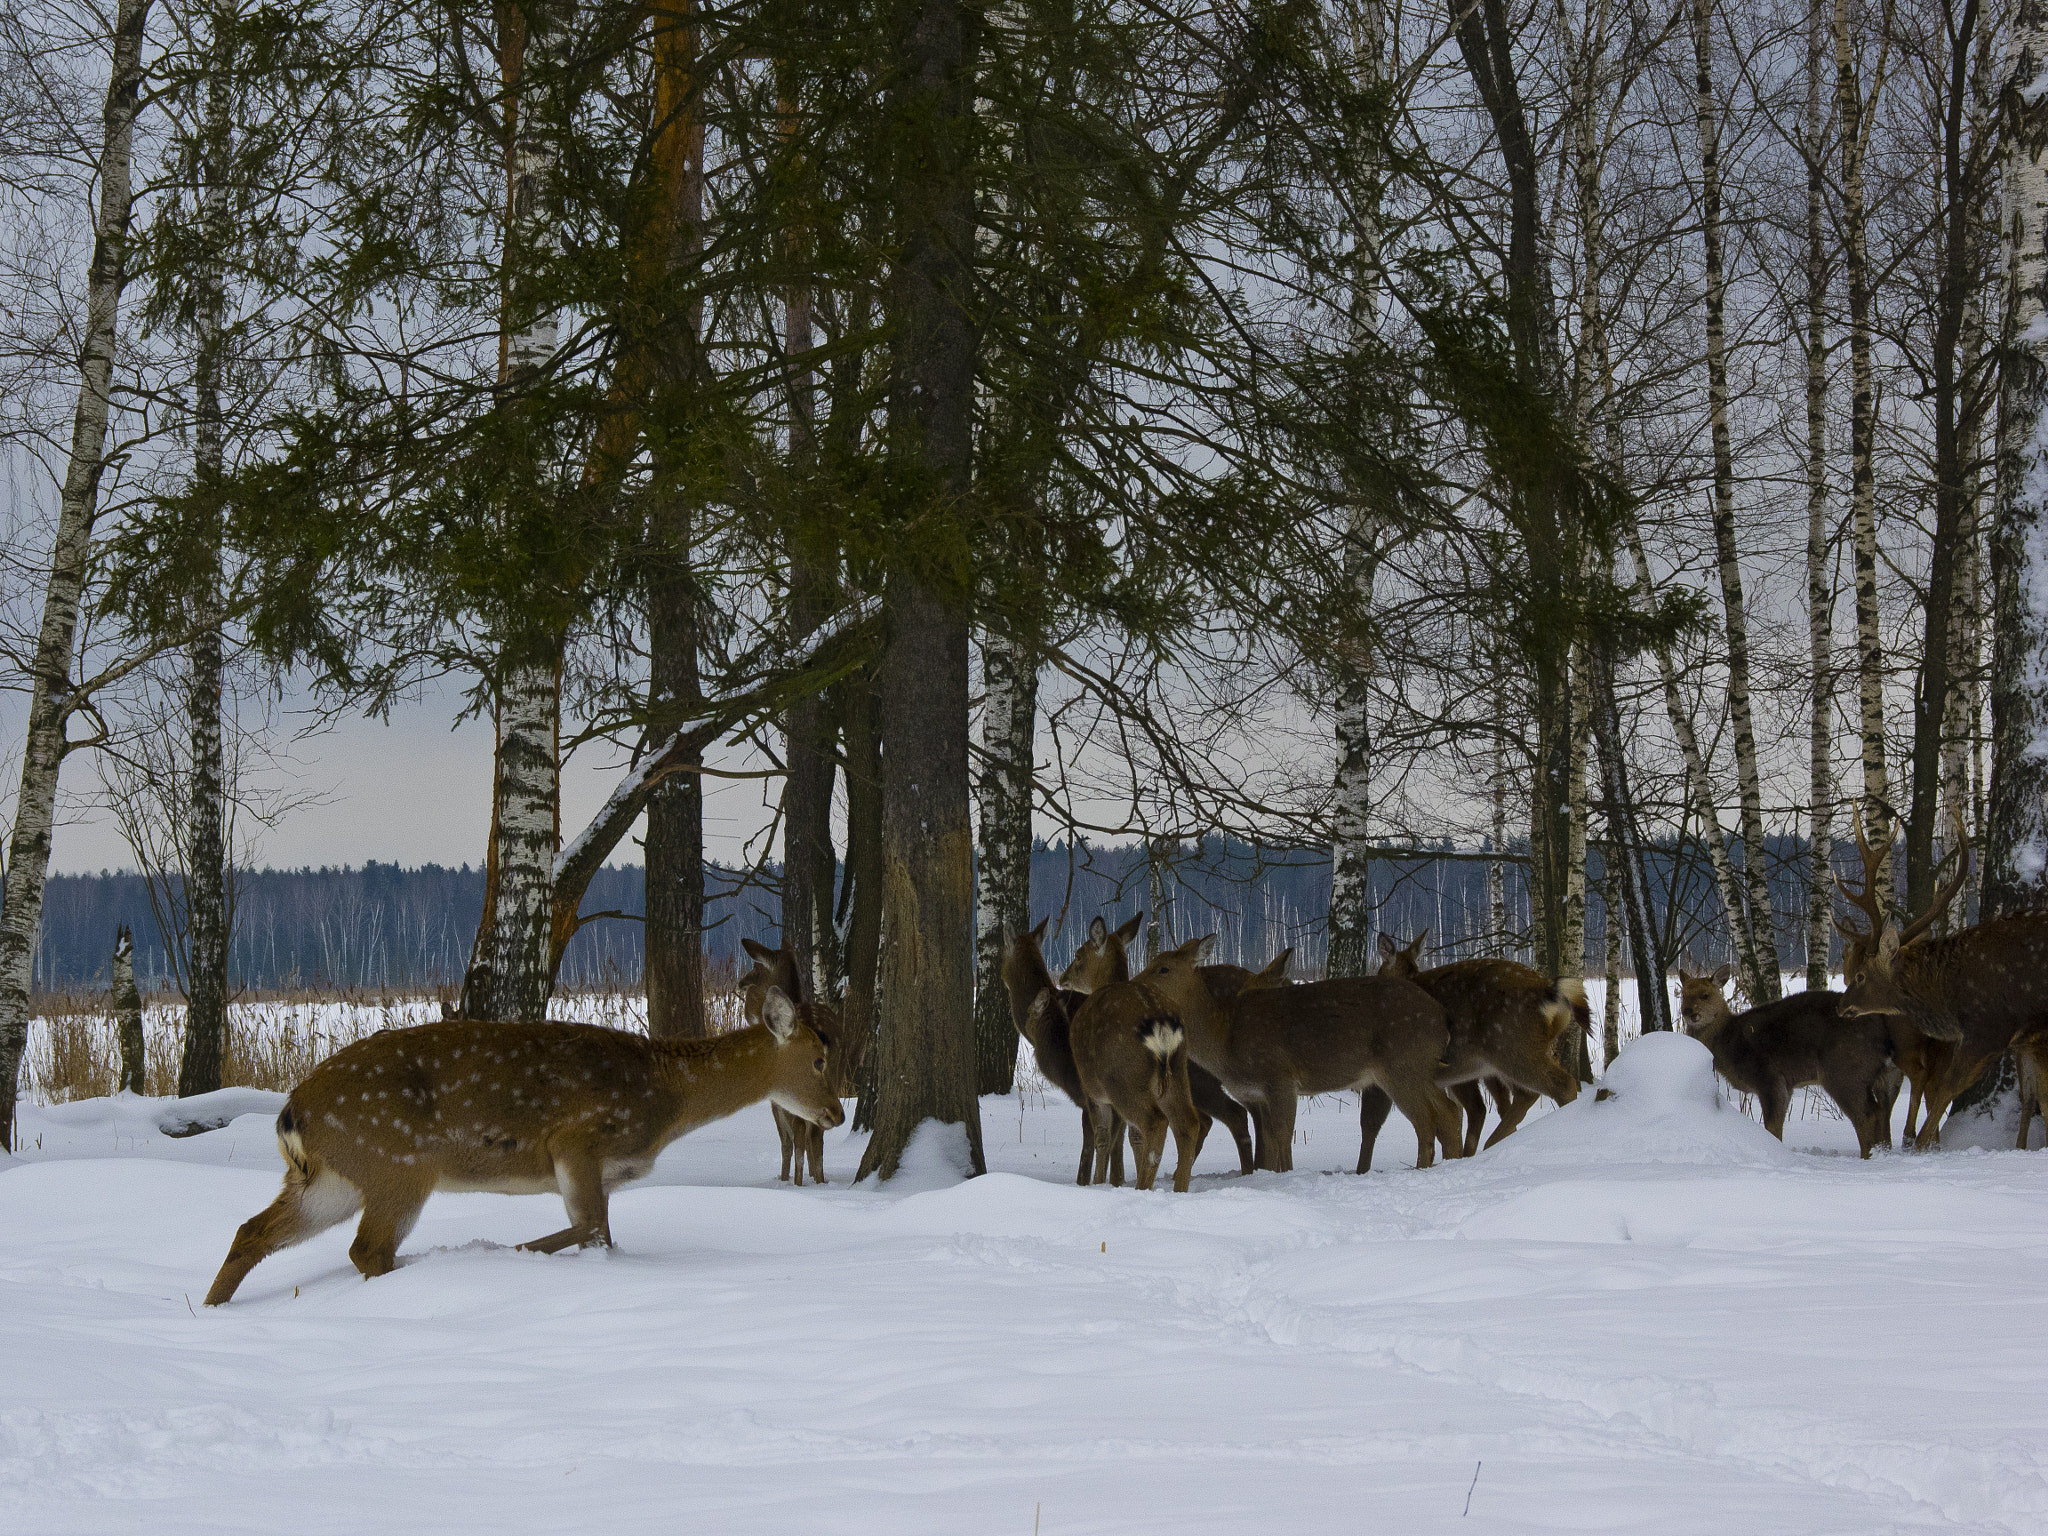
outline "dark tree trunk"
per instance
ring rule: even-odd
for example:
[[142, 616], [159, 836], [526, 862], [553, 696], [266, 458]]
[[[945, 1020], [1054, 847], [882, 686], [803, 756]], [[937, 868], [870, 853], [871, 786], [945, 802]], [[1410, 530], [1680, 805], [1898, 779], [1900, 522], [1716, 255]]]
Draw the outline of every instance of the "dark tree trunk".
[[1645, 1033], [1672, 1029], [1667, 982], [1668, 965], [1654, 921], [1654, 908], [1628, 776], [1610, 659], [1602, 646], [1593, 649], [1594, 693], [1592, 714], [1603, 787], [1603, 812], [1609, 832], [1608, 849], [1619, 865], [1622, 905], [1636, 973], [1640, 1027]]
[[[644, 847], [646, 875], [644, 961], [650, 1034], [658, 1038], [700, 1038], [710, 1031], [704, 996], [702, 782], [698, 774], [686, 771], [670, 775], [650, 796]], [[663, 726], [700, 693], [695, 587], [689, 573], [690, 535], [687, 510], [678, 500], [669, 515], [649, 595], [651, 715]]]
[[858, 1099], [852, 1128], [866, 1131], [874, 1126], [877, 1015], [882, 883], [882, 761], [878, 688], [872, 671], [859, 674], [840, 691], [838, 712], [843, 726], [848, 807], [845, 870], [834, 918], [845, 935], [844, 945], [848, 980], [841, 1016], [855, 1070]]
[[128, 928], [121, 926], [112, 958], [112, 1004], [116, 1020], [120, 1060], [119, 1087], [121, 1091], [139, 1095], [146, 1092], [147, 1081], [142, 1006], [134, 975], [132, 937]]

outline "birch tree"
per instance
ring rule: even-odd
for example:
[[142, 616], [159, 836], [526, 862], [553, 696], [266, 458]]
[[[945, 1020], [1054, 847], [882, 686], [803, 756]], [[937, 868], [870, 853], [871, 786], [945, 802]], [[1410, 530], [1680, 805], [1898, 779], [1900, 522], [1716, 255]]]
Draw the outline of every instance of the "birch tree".
[[149, 0], [119, 0], [110, 41], [112, 61], [103, 111], [94, 241], [80, 336], [79, 385], [59, 514], [36, 646], [21, 771], [4, 880], [0, 880], [0, 1148], [13, 1149], [17, 1083], [28, 1034], [31, 972], [49, 862], [59, 773], [65, 757], [83, 743], [67, 736], [69, 723], [90, 701], [73, 677], [74, 650], [104, 469], [119, 305], [127, 277], [132, 206], [134, 132], [143, 82], [142, 52]]

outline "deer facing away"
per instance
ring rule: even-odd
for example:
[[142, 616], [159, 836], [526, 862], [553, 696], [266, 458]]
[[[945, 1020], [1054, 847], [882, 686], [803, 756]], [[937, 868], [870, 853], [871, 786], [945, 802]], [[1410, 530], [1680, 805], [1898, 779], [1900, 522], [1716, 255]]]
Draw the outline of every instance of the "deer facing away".
[[612, 1190], [647, 1174], [661, 1149], [689, 1131], [767, 1098], [829, 1129], [845, 1118], [828, 1070], [829, 1032], [818, 1013], [774, 989], [765, 999], [765, 1024], [707, 1040], [664, 1040], [579, 1024], [446, 1021], [379, 1033], [345, 1047], [316, 1067], [293, 1091], [277, 1120], [278, 1141], [287, 1165], [283, 1189], [273, 1204], [241, 1226], [205, 1301], [223, 1305], [260, 1260], [362, 1212], [349, 1257], [365, 1278], [386, 1274], [396, 1266], [396, 1251], [434, 1190], [561, 1194], [570, 1220], [566, 1228], [520, 1246], [547, 1254], [578, 1244], [611, 1245], [607, 1203]]
[[[1093, 1120], [1072, 1051], [1071, 1032], [1073, 1015], [1085, 1001], [1084, 993], [1062, 989], [1052, 978], [1044, 961], [1041, 948], [1049, 917], [1029, 932], [1006, 935], [1003, 954], [1003, 975], [1016, 1032], [1032, 1046], [1037, 1065], [1046, 1078], [1082, 1108], [1081, 1150], [1076, 1184], [1089, 1185], [1094, 1167]], [[1112, 1139], [1108, 1182], [1121, 1186], [1124, 1176], [1123, 1137], [1119, 1127]]]
[[1739, 1091], [1756, 1095], [1768, 1130], [1781, 1141], [1792, 1090], [1814, 1083], [1822, 1086], [1856, 1130], [1861, 1156], [1868, 1158], [1874, 1146], [1890, 1146], [1890, 1117], [1899, 1083], [1891, 1061], [1891, 1030], [1881, 1017], [1845, 1017], [1841, 1012], [1842, 994], [1826, 991], [1801, 992], [1735, 1015], [1722, 991], [1734, 967], [1725, 964], [1710, 975], [1681, 971], [1681, 1013], [1685, 1031], [1709, 1047], [1717, 1072]]
[[[1112, 931], [1099, 915], [1091, 920], [1087, 936], [1059, 978], [1059, 986], [1070, 993], [1084, 995], [1117, 982], [1130, 980], [1127, 947], [1143, 922], [1143, 911]], [[1221, 1122], [1229, 1130], [1239, 1155], [1241, 1174], [1250, 1175], [1258, 1166], [1247, 1108], [1229, 1095], [1214, 1075], [1190, 1058], [1188, 1069], [1191, 1095], [1200, 1120], [1197, 1148], [1206, 1141], [1212, 1122]]]

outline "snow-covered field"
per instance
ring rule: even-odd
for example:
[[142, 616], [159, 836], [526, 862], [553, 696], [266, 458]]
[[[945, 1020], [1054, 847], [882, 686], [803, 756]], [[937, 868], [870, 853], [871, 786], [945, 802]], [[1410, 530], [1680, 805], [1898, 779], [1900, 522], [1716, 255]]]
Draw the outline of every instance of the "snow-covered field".
[[[1079, 1113], [1053, 1096], [983, 1102], [990, 1177], [961, 1183], [929, 1147], [889, 1191], [848, 1189], [859, 1138], [827, 1135], [828, 1188], [778, 1187], [765, 1107], [684, 1139], [612, 1207], [617, 1251], [540, 1258], [509, 1247], [561, 1225], [553, 1197], [436, 1196], [390, 1277], [364, 1283], [347, 1263], [347, 1227], [265, 1262], [224, 1310], [196, 1306], [237, 1225], [275, 1193], [274, 1096], [233, 1090], [210, 1105], [106, 1099], [26, 1111], [26, 1155], [0, 1169], [0, 1523], [7, 1533], [358, 1532], [1010, 1533], [1568, 1531], [1765, 1532], [2048, 1531], [2048, 1155], [2003, 1151], [1855, 1159], [1848, 1128], [1828, 1114], [1794, 1119], [1784, 1148], [1715, 1096], [1699, 1046], [1667, 1035], [1630, 1047], [1608, 1077], [1615, 1097], [1554, 1112], [1474, 1161], [1417, 1172], [1406, 1126], [1390, 1121], [1373, 1176], [1356, 1178], [1351, 1100], [1306, 1105], [1295, 1174], [1237, 1179], [1225, 1136], [1212, 1141], [1191, 1195], [1073, 1188]], [[225, 1128], [171, 1140], [156, 1125], [211, 1108]]]

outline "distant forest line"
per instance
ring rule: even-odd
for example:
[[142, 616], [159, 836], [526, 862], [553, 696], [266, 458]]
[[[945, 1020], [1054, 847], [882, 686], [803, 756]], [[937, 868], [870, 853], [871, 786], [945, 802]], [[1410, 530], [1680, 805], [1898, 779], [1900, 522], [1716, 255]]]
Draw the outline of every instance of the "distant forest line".
[[[459, 982], [482, 909], [483, 881], [480, 869], [371, 863], [362, 867], [237, 871], [231, 975], [238, 988], [427, 988]], [[1330, 864], [1323, 850], [1256, 849], [1232, 840], [1187, 845], [1166, 878], [1168, 931], [1176, 937], [1218, 931], [1220, 959], [1261, 961], [1292, 944], [1298, 974], [1318, 974], [1324, 963]], [[137, 978], [147, 987], [173, 985], [175, 973], [142, 875], [104, 873], [51, 876], [35, 964], [36, 986], [43, 991], [106, 984], [115, 930], [124, 923], [135, 933]], [[1374, 861], [1373, 896], [1378, 928], [1404, 941], [1426, 927], [1438, 960], [1502, 951], [1489, 914], [1487, 853], [1445, 848]], [[1123, 918], [1146, 906], [1148, 879], [1143, 846], [1041, 845], [1033, 850], [1033, 916], [1062, 915], [1046, 945], [1053, 964], [1061, 965], [1098, 910]], [[588, 923], [571, 941], [561, 972], [565, 986], [640, 983], [645, 874], [640, 866], [608, 866], [595, 877], [583, 910], [629, 914]], [[1672, 937], [1666, 952], [1713, 963], [1730, 957], [1725, 927], [1704, 861], [1693, 844], [1680, 856], [1668, 845], [1649, 854], [1659, 922]], [[708, 870], [705, 948], [712, 963], [741, 963], [741, 938], [774, 939], [780, 922], [775, 867], [748, 874], [713, 866]], [[1781, 837], [1769, 844], [1779, 953], [1787, 970], [1804, 967], [1804, 839]], [[1606, 939], [1597, 847], [1588, 860], [1587, 971], [1599, 971]], [[1509, 936], [1526, 936], [1529, 900], [1522, 864], [1504, 863]]]

